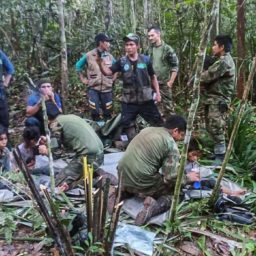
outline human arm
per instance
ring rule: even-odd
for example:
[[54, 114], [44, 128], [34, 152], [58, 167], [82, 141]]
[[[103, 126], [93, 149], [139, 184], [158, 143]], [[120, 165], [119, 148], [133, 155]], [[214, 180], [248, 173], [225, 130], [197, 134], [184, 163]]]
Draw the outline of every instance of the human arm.
[[166, 55], [166, 59], [170, 67], [170, 78], [167, 82], [167, 86], [171, 89], [177, 76], [178, 71], [179, 67], [179, 61], [177, 56], [173, 49], [170, 46], [169, 48]]
[[79, 77], [81, 82], [86, 85], [88, 84], [88, 79], [85, 77], [84, 76], [82, 72], [84, 68], [87, 64], [87, 58], [85, 53], [76, 63], [75, 66], [76, 71], [79, 73]]
[[161, 102], [161, 96], [160, 92], [159, 85], [157, 78], [155, 74], [151, 60], [149, 60], [149, 62], [147, 66], [148, 73], [150, 77], [152, 86], [156, 94], [155, 100], [158, 102]]
[[26, 115], [27, 117], [34, 116], [41, 108], [41, 95], [39, 94], [33, 94], [29, 96], [27, 103], [26, 111]]
[[173, 86], [173, 84], [177, 76], [177, 71], [172, 71], [170, 77], [170, 78], [167, 82], [167, 86], [170, 88], [174, 87]]
[[208, 84], [213, 82], [223, 77], [227, 74], [229, 73], [230, 69], [229, 65], [225, 62], [223, 58], [220, 58], [211, 65], [206, 71], [202, 72], [201, 77], [200, 79], [201, 83]]
[[112, 62], [112, 66], [110, 68], [104, 61], [104, 59], [101, 59], [100, 63], [99, 67], [100, 65], [101, 72], [105, 75], [110, 76], [122, 71], [121, 59]]
[[6, 73], [5, 72], [4, 78], [4, 82], [3, 80], [4, 86], [8, 87], [7, 86], [9, 85], [11, 78], [15, 71], [14, 68], [13, 64], [11, 62], [7, 56], [1, 51], [0, 52], [0, 57], [2, 60], [4, 69]]
[[159, 85], [156, 75], [152, 75], [154, 76], [151, 76], [151, 80], [152, 86], [156, 94], [156, 98], [155, 98], [157, 102], [161, 102], [161, 96], [160, 92]]

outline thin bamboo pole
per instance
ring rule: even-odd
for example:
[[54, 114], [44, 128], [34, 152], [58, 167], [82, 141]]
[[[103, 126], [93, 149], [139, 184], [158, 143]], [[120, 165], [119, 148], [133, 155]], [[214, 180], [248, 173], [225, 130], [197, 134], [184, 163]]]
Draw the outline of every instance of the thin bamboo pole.
[[199, 103], [200, 97], [200, 79], [203, 67], [204, 58], [205, 58], [206, 47], [208, 42], [209, 34], [211, 30], [213, 22], [218, 12], [219, 0], [212, 0], [212, 9], [210, 14], [208, 18], [205, 23], [205, 27], [204, 27], [200, 43], [198, 55], [196, 59], [196, 70], [194, 82], [193, 87], [193, 97], [191, 106], [189, 112], [187, 123], [187, 128], [185, 137], [184, 144], [181, 156], [180, 166], [178, 172], [177, 179], [175, 187], [174, 195], [170, 211], [170, 220], [172, 224], [175, 219], [180, 194], [181, 186], [183, 178], [185, 162], [186, 162], [188, 148], [193, 128], [194, 120]]

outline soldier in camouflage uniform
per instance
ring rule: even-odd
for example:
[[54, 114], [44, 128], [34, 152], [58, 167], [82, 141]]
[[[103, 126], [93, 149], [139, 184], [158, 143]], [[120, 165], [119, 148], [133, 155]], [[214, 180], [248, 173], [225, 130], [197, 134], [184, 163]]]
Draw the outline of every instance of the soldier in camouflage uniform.
[[202, 73], [201, 78], [201, 82], [204, 86], [204, 97], [202, 97], [205, 108], [206, 128], [213, 138], [215, 144], [214, 147], [214, 152], [216, 160], [223, 160], [226, 150], [225, 136], [226, 118], [227, 113], [230, 102], [234, 92], [235, 84], [235, 65], [230, 53], [232, 45], [232, 41], [230, 37], [226, 35], [220, 35], [215, 38], [212, 48], [213, 55], [218, 58], [208, 69]]
[[[82, 157], [87, 156], [87, 162], [93, 166], [95, 172], [97, 172], [100, 166], [103, 162], [104, 155], [103, 152], [103, 144], [91, 126], [86, 121], [79, 117], [71, 114], [65, 115], [60, 114], [57, 108], [52, 107], [47, 109], [47, 113], [49, 120], [49, 126], [51, 133], [51, 147], [54, 158], [71, 159], [67, 166], [56, 176], [56, 186], [66, 184], [64, 190], [71, 187], [76, 183], [72, 183], [81, 179], [83, 172]], [[47, 154], [47, 150], [44, 145], [39, 146], [39, 153], [43, 154]]]
[[[169, 209], [171, 201], [171, 195], [173, 192], [176, 180], [180, 156], [176, 141], [182, 140], [186, 129], [186, 122], [181, 116], [173, 116], [165, 122], [164, 127], [149, 127], [142, 130], [130, 143], [123, 157], [118, 164], [118, 169], [119, 173], [122, 173], [123, 181], [122, 195], [123, 199], [129, 195], [139, 194], [145, 197], [144, 206], [142, 210], [137, 216], [135, 222], [137, 225], [141, 225], [147, 222], [150, 218], [163, 212]], [[192, 174], [192, 180], [198, 179], [197, 175]]]
[[178, 69], [178, 59], [172, 47], [165, 43], [161, 38], [161, 33], [160, 28], [156, 26], [152, 26], [152, 27], [148, 29], [148, 38], [151, 44], [148, 50], [148, 55], [151, 57], [153, 65], [159, 84], [162, 101], [160, 104], [160, 112], [165, 118], [175, 113], [174, 109], [174, 105], [172, 99], [172, 91], [173, 85], [177, 75]]

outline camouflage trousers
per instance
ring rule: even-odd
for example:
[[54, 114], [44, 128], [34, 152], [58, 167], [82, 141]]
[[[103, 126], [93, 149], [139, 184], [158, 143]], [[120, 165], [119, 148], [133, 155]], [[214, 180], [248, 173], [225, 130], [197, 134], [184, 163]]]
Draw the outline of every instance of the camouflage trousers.
[[164, 183], [164, 181], [162, 176], [159, 172], [159, 179], [158, 177], [155, 181], [155, 184], [148, 188], [133, 187], [125, 184], [125, 181], [123, 182], [122, 191], [123, 194], [130, 194], [134, 195], [134, 194], [139, 196], [142, 197], [150, 196], [156, 199], [157, 199], [162, 196], [167, 195], [172, 195], [173, 193], [175, 184], [172, 184], [174, 185]]
[[[56, 186], [58, 186], [65, 182], [69, 185], [70, 189], [71, 188], [75, 185], [76, 185], [76, 181], [79, 181], [83, 175], [83, 170], [82, 157], [84, 156], [77, 156], [79, 157], [74, 157], [68, 164], [61, 172], [57, 174], [56, 179], [55, 177]], [[87, 155], [87, 163], [93, 166], [94, 173], [98, 171], [99, 167], [103, 162], [104, 158], [104, 153], [97, 155]]]
[[208, 104], [206, 105], [205, 106], [205, 113], [206, 129], [208, 132], [212, 137], [214, 141], [214, 153], [217, 154], [224, 154], [226, 151], [225, 135], [226, 125], [226, 121], [227, 109], [226, 111], [220, 110], [220, 108], [219, 104]]
[[158, 106], [158, 108], [161, 114], [165, 119], [169, 117], [174, 114], [175, 114], [174, 104], [173, 103], [172, 96], [172, 92], [171, 88], [170, 88], [166, 85], [165, 84], [161, 84], [160, 87], [160, 92], [162, 100], [161, 101]]

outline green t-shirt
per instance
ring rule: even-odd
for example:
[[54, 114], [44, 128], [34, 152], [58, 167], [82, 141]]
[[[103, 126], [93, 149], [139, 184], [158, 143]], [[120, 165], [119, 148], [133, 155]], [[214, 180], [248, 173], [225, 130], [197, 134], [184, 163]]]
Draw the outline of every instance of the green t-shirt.
[[51, 137], [55, 137], [57, 139], [60, 149], [63, 144], [63, 150], [67, 153], [74, 153], [77, 155], [97, 155], [103, 153], [103, 145], [100, 139], [93, 129], [86, 121], [79, 117], [75, 115], [70, 114], [68, 115], [60, 115], [56, 118], [56, 122], [55, 122], [50, 125], [51, 129]]
[[170, 73], [173, 72], [177, 72], [179, 63], [177, 56], [174, 51], [172, 47], [166, 44], [162, 41], [162, 44], [159, 46], [152, 46], [148, 49], [148, 53], [152, 59], [153, 67], [159, 82], [165, 84], [170, 78]]
[[123, 178], [123, 185], [133, 188], [140, 188], [141, 190], [150, 188], [158, 183], [156, 179], [159, 179], [159, 171], [161, 167], [162, 177], [166, 183], [175, 183], [176, 181], [177, 171], [179, 163], [180, 154], [176, 143], [168, 131], [168, 130], [162, 127], [149, 127], [142, 130], [130, 143], [123, 157], [118, 164], [118, 169], [122, 172]]

